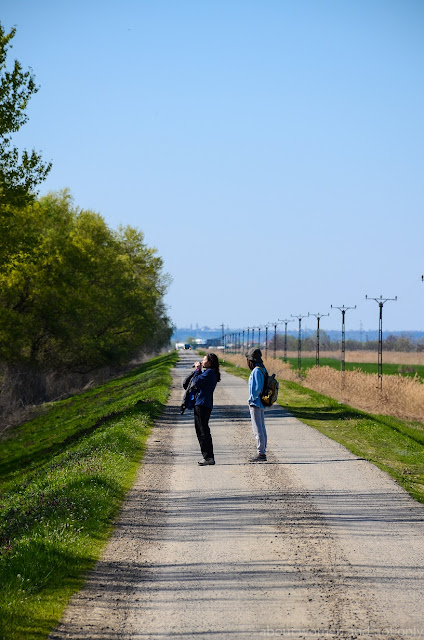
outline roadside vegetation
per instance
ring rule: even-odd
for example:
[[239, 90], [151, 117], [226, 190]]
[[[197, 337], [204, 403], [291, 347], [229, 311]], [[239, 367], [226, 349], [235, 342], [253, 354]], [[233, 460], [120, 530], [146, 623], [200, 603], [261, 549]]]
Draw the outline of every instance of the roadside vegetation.
[[40, 416], [4, 433], [0, 445], [0, 638], [10, 640], [42, 640], [59, 620], [69, 598], [82, 584], [86, 573], [98, 558], [111, 530], [111, 524], [126, 493], [133, 483], [153, 421], [159, 416], [168, 397], [171, 380], [170, 370], [178, 358], [176, 352], [151, 360], [127, 375], [79, 395], [40, 407]]
[[[278, 403], [298, 419], [343, 445], [356, 455], [370, 461], [389, 474], [418, 501], [424, 502], [424, 423], [411, 420], [401, 420], [394, 417], [364, 412], [308, 388], [294, 381], [285, 380], [279, 377], [280, 387]], [[244, 357], [243, 363], [226, 354], [221, 366], [230, 373], [247, 380], [251, 372], [246, 368]], [[267, 368], [274, 373], [273, 362], [267, 361]]]

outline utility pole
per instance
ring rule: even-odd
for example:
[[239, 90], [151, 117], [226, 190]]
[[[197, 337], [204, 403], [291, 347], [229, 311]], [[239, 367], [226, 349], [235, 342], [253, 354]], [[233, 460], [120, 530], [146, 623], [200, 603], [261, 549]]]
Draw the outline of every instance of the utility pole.
[[265, 358], [269, 357], [268, 356], [268, 324], [266, 324], [265, 327]]
[[285, 330], [284, 347], [284, 362], [287, 362], [287, 327], [288, 323], [294, 321], [292, 320], [286, 319], [284, 320], [279, 320], [279, 322], [284, 322], [285, 326]]
[[263, 328], [262, 326], [258, 326], [258, 347], [260, 350], [261, 346], [261, 328]]
[[382, 390], [383, 368], [383, 363], [382, 354], [383, 350], [382, 319], [382, 313], [384, 304], [388, 301], [394, 301], [398, 300], [396, 295], [393, 299], [388, 298], [384, 300], [382, 296], [379, 298], [369, 298], [366, 294], [366, 300], [374, 300], [378, 303], [379, 307], [379, 329], [378, 352], [378, 385], [381, 392]]
[[274, 322], [270, 324], [273, 324], [274, 326], [274, 335], [273, 344], [274, 360], [276, 357], [276, 351], [277, 333], [277, 328], [278, 322]]
[[245, 349], [245, 329], [243, 329], [242, 334], [242, 350], [244, 353]]
[[342, 334], [341, 357], [341, 362], [342, 384], [342, 388], [344, 385], [345, 361], [345, 315], [347, 310], [351, 310], [356, 309], [356, 305], [353, 307], [345, 307], [344, 305], [341, 307], [334, 307], [331, 304], [331, 308], [335, 308], [340, 310], [342, 314]]
[[329, 314], [309, 314], [308, 312], [308, 315], [316, 316], [317, 320], [317, 324], [316, 343], [316, 366], [319, 366], [320, 352], [320, 319], [323, 317], [329, 316]]
[[255, 327], [252, 327], [252, 348], [256, 347], [255, 346], [254, 337], [255, 331]]
[[301, 367], [301, 320], [304, 318], [309, 317], [300, 315], [296, 316], [292, 315], [293, 318], [298, 318], [299, 323], [298, 342], [298, 369], [300, 373]]
[[256, 346], [260, 349], [260, 340], [261, 326], [256, 327], [258, 330], [258, 341]]
[[247, 351], [249, 348], [249, 343], [250, 331], [250, 327], [248, 327], [247, 332]]
[[225, 342], [224, 327], [224, 323], [221, 324], [222, 335], [221, 339], [222, 345], [220, 345], [224, 347], [224, 354], [225, 352]]

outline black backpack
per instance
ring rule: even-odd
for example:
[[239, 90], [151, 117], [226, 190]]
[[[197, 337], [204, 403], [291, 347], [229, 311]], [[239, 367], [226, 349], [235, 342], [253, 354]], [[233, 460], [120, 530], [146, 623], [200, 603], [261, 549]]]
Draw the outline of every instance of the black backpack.
[[184, 395], [180, 409], [180, 413], [183, 414], [187, 408], [189, 410], [194, 408], [195, 401], [197, 393], [197, 389], [193, 382], [193, 377], [195, 372], [193, 372], [187, 376], [183, 383], [183, 388], [186, 390]]
[[257, 365], [264, 375], [264, 385], [263, 390], [260, 396], [262, 403], [267, 407], [272, 406], [276, 402], [278, 395], [279, 388], [279, 384], [276, 379], [275, 374], [269, 375], [265, 369]]

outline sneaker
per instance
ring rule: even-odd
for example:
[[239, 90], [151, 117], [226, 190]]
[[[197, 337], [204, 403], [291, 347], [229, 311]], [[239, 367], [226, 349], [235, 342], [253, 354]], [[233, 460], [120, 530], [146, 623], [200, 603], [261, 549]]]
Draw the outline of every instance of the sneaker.
[[207, 458], [209, 459], [204, 459], [198, 462], [198, 465], [201, 466], [215, 465], [215, 460], [212, 458]]
[[267, 457], [266, 454], [258, 454], [258, 455], [249, 459], [249, 462], [252, 463], [261, 462], [265, 462], [267, 461]]

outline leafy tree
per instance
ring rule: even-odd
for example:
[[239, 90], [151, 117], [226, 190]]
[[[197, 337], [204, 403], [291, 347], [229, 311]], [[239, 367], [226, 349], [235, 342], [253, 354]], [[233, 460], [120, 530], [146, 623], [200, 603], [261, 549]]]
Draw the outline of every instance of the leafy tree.
[[17, 148], [12, 146], [12, 134], [18, 131], [28, 120], [25, 110], [30, 99], [38, 90], [31, 70], [24, 71], [21, 64], [15, 59], [12, 70], [7, 70], [7, 56], [11, 41], [15, 35], [16, 29], [12, 28], [8, 34], [0, 23], [0, 212], [4, 214], [9, 211], [11, 206], [20, 206], [32, 198], [35, 187], [45, 179], [51, 168], [51, 163], [44, 164], [40, 155], [33, 150], [29, 152], [25, 150], [20, 154]]
[[0, 360], [12, 367], [36, 371], [88, 372], [109, 365], [123, 364], [141, 351], [153, 350], [168, 344], [172, 331], [163, 301], [169, 278], [162, 273], [162, 261], [153, 249], [146, 246], [141, 232], [131, 227], [123, 227], [116, 231], [110, 229], [99, 214], [74, 208], [70, 194], [65, 191], [58, 194], [51, 194], [16, 211], [9, 228], [10, 248], [0, 265]]
[[395, 336], [391, 334], [383, 341], [383, 348], [391, 351], [406, 352], [410, 352], [415, 351], [415, 346], [412, 341], [408, 337], [404, 335], [400, 336]]

